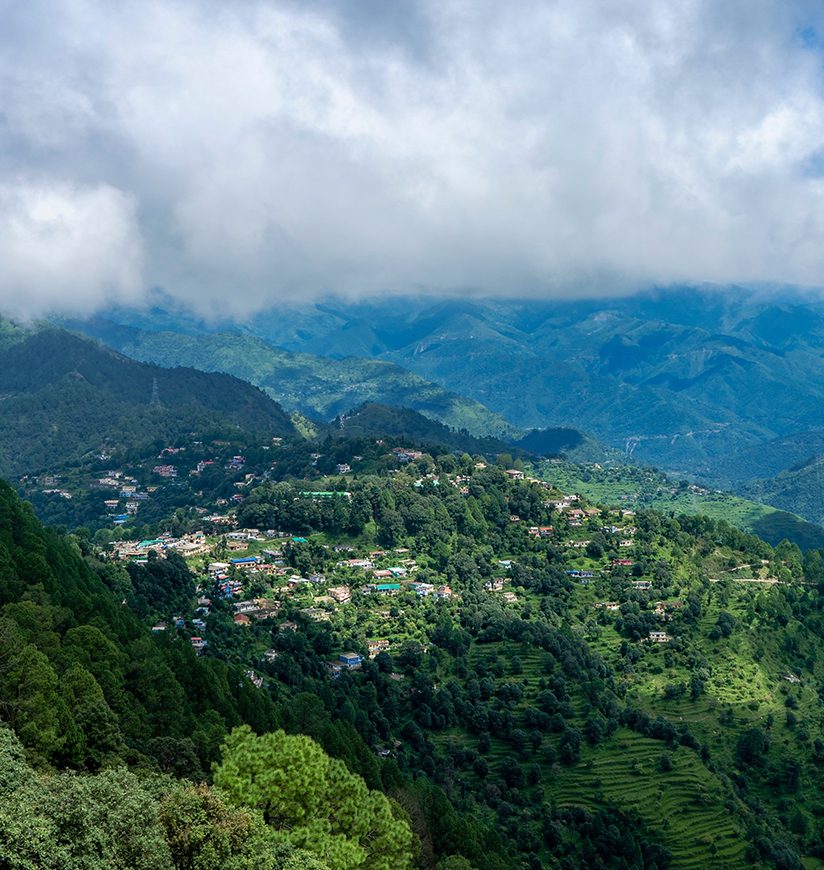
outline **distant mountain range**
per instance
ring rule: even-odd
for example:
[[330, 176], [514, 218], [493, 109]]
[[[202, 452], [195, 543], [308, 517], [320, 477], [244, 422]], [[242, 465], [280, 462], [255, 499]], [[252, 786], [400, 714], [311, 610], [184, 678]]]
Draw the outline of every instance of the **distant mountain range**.
[[[368, 401], [414, 409], [450, 427], [514, 442], [532, 427], [589, 432], [632, 462], [652, 464], [717, 488], [728, 488], [818, 521], [824, 514], [816, 482], [794, 469], [824, 454], [824, 302], [793, 290], [759, 290], [737, 287], [686, 287], [616, 299], [576, 301], [385, 299], [354, 303], [330, 301], [263, 312], [242, 323], [207, 324], [192, 317], [159, 309], [144, 312], [118, 311], [78, 326], [130, 355], [165, 365], [183, 364], [226, 371], [255, 382], [289, 409], [326, 421]], [[519, 446], [539, 452], [533, 434]]]
[[259, 389], [229, 375], [200, 372], [190, 368], [164, 368], [132, 360], [96, 342], [53, 327], [31, 330], [17, 329], [5, 322], [0, 329], [0, 474], [15, 475], [57, 465], [65, 465], [107, 445], [128, 449], [142, 449], [184, 434], [232, 429], [283, 436], [296, 434], [293, 424], [281, 407]]
[[260, 338], [235, 332], [186, 334], [172, 331], [153, 332], [119, 324], [102, 318], [69, 323], [72, 328], [94, 337], [132, 358], [167, 366], [191, 366], [200, 370], [226, 372], [259, 386], [288, 411], [297, 411], [315, 420], [328, 421], [366, 402], [376, 402], [415, 410], [456, 430], [465, 430], [472, 436], [515, 437], [519, 431], [502, 417], [473, 399], [467, 399], [390, 362], [359, 358], [332, 359], [314, 354], [288, 351], [273, 346]]
[[[764, 448], [775, 460], [756, 472], [762, 476], [776, 473], [820, 451], [824, 429], [824, 303], [792, 292], [771, 295], [743, 288], [688, 288], [617, 299], [574, 301], [384, 299], [376, 301], [312, 304], [264, 312], [233, 328], [293, 352], [306, 352], [345, 362], [352, 356], [395, 363], [455, 394], [476, 400], [521, 429], [565, 426], [587, 431], [633, 458], [721, 485], [752, 478], [752, 457]], [[158, 310], [151, 312], [112, 312], [108, 318], [117, 324], [195, 334], [224, 329]], [[782, 445], [793, 440], [792, 456], [782, 465]], [[401, 404], [382, 395], [352, 397]], [[472, 434], [498, 434], [480, 424]]]

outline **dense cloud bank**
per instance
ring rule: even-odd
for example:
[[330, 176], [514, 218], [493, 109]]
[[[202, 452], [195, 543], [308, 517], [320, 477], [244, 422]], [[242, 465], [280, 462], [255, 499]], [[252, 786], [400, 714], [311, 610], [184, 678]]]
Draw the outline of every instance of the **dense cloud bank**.
[[589, 295], [667, 281], [773, 281], [824, 284], [824, 107], [818, 6], [787, 2], [542, 2], [272, 2], [34, 0], [4, 4], [0, 59], [0, 309], [19, 315], [134, 303], [159, 286], [183, 304], [239, 315], [282, 298], [391, 292]]

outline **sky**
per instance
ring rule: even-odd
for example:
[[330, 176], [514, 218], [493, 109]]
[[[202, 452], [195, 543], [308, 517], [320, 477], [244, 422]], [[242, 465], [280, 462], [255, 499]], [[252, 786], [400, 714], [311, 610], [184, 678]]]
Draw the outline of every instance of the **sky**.
[[516, 0], [232, 0], [119, 0], [0, 0], [0, 310], [15, 316], [92, 312], [110, 306], [147, 304], [159, 293], [199, 312], [243, 316], [286, 300], [406, 293], [562, 296], [611, 294], [656, 284], [687, 282], [776, 282], [824, 286], [824, 14], [821, 3], [675, 0]]

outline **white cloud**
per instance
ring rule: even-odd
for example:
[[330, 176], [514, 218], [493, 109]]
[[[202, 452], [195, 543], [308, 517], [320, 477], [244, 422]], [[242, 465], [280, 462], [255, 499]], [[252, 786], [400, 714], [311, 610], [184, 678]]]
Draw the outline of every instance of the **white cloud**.
[[19, 181], [0, 185], [0, 297], [4, 311], [12, 315], [27, 317], [57, 311], [87, 313], [112, 302], [136, 303], [142, 295], [140, 238], [131, 198], [121, 191], [106, 185], [83, 187], [61, 183]]
[[[14, 246], [2, 249], [20, 286], [80, 288], [85, 306], [133, 294], [143, 240], [143, 281], [200, 308], [245, 311], [283, 298], [420, 289], [434, 292], [573, 293], [678, 280], [824, 282], [824, 186], [814, 172], [824, 140], [821, 58], [812, 29], [820, 12], [795, 3], [628, 2], [610, 5], [588, 0], [507, 3], [443, 0], [415, 4], [416, 15], [393, 5], [245, 1], [227, 4], [189, 0], [116, 4], [63, 0], [14, 8], [0, 62], [0, 103], [4, 108], [0, 170], [55, 180], [65, 211], [75, 191], [73, 244], [83, 257], [47, 247], [36, 220], [30, 246], [21, 223]], [[88, 214], [105, 202], [120, 217], [102, 239]], [[29, 295], [37, 306], [63, 303], [55, 288]], [[8, 282], [0, 282], [0, 305], [12, 306]]]

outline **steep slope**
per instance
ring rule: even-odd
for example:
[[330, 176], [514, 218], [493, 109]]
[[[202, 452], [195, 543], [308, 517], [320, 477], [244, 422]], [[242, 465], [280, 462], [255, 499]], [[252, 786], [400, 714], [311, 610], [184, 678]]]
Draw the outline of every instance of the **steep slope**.
[[818, 455], [791, 469], [782, 472], [770, 478], [750, 482], [742, 491], [750, 497], [787, 510], [792, 509], [811, 522], [824, 526], [824, 456]]
[[[242, 524], [302, 529], [299, 555], [336, 585], [346, 582], [354, 600], [337, 606], [308, 591], [301, 604], [321, 610], [335, 649], [351, 649], [364, 656], [362, 667], [331, 682], [340, 710], [422, 782], [434, 778], [517, 843], [521, 866], [725, 868], [753, 867], [800, 868], [800, 854], [814, 867], [822, 856], [820, 771], [824, 760], [820, 689], [824, 665], [820, 655], [822, 553], [802, 553], [784, 541], [774, 548], [719, 521], [639, 508], [634, 512], [568, 494], [561, 465], [547, 464], [545, 485], [508, 479], [501, 469], [448, 458], [431, 485], [393, 469], [346, 479], [351, 499], [316, 499], [303, 482], [262, 484], [238, 509]], [[323, 547], [332, 544], [397, 580], [359, 595], [364, 570]], [[660, 850], [644, 858], [641, 844], [626, 850], [623, 837], [641, 832]], [[292, 680], [292, 660], [281, 655], [278, 673]], [[366, 660], [376, 637], [386, 652]], [[594, 840], [577, 852], [578, 831]], [[339, 476], [317, 485], [324, 490], [339, 484]]]
[[57, 462], [63, 465], [101, 447], [141, 448], [183, 433], [210, 431], [225, 427], [280, 436], [296, 434], [293, 425], [283, 410], [260, 390], [229, 375], [203, 373], [190, 368], [167, 369], [131, 360], [92, 341], [55, 328], [47, 328], [19, 334], [13, 342], [0, 351], [0, 426], [5, 435], [0, 446], [0, 469], [5, 475], [29, 472]]
[[179, 332], [152, 332], [123, 327], [100, 318], [83, 322], [71, 322], [73, 327], [104, 342], [130, 357], [164, 366], [186, 365], [205, 371], [220, 371], [242, 378], [260, 387], [285, 408], [318, 419], [328, 420], [366, 401], [411, 408], [452, 428], [465, 429], [473, 435], [501, 437], [516, 431], [506, 421], [477, 402], [455, 394], [392, 363], [350, 356], [333, 361], [323, 356], [282, 350], [248, 334], [228, 333], [190, 335]]

